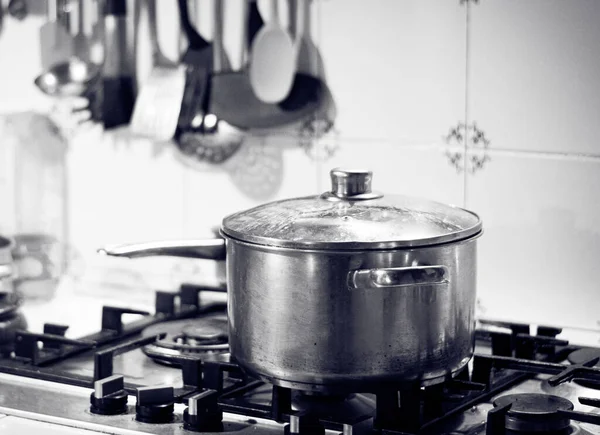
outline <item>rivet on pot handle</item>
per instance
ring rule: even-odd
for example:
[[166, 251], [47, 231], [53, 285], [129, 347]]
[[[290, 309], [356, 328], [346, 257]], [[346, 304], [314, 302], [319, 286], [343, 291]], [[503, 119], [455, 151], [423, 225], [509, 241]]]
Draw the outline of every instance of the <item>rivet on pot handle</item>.
[[385, 268], [362, 269], [351, 271], [348, 275], [348, 287], [351, 289], [375, 289], [396, 288], [420, 286], [433, 285], [444, 285], [449, 283], [448, 270], [445, 266], [435, 265], [437, 266], [419, 266], [407, 267]]

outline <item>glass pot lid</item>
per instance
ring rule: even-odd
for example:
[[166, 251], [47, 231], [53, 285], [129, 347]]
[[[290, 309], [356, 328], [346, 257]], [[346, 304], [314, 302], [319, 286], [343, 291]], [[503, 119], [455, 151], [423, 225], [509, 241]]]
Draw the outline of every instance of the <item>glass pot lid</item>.
[[399, 195], [385, 195], [371, 191], [372, 172], [367, 170], [352, 170], [336, 168], [331, 171], [331, 191], [320, 195], [271, 202], [228, 216], [223, 220], [222, 231], [224, 235], [242, 241], [263, 245], [304, 249], [344, 250], [385, 249], [436, 245], [465, 239], [482, 232], [481, 219], [474, 213], [464, 209], [432, 201]]

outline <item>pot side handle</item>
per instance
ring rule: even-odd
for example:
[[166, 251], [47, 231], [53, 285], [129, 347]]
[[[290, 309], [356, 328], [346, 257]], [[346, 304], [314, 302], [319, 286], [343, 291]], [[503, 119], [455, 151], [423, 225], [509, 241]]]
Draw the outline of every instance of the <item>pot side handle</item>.
[[449, 274], [446, 266], [434, 265], [436, 266], [420, 266], [385, 268], [363, 269], [350, 271], [348, 275], [348, 286], [351, 290], [356, 289], [375, 289], [398, 288], [435, 285], [447, 285], [449, 282]]
[[15, 276], [15, 271], [12, 265], [8, 264], [3, 264], [5, 265], [0, 265], [0, 279], [10, 278], [14, 278]]
[[133, 258], [153, 256], [168, 256], [216, 260], [224, 260], [226, 257], [226, 251], [225, 240], [221, 238], [216, 239], [196, 240], [182, 240], [155, 242], [109, 246], [99, 249], [98, 253], [111, 256]]

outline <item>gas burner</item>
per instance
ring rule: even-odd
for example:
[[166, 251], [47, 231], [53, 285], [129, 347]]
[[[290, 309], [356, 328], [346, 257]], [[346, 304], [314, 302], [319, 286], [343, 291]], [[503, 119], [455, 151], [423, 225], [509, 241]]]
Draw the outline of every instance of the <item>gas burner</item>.
[[[375, 396], [371, 394], [363, 394], [333, 395], [293, 390], [291, 392], [291, 404], [292, 410], [326, 421], [343, 421], [350, 416], [361, 416], [365, 415], [374, 416], [376, 407]], [[270, 384], [263, 384], [243, 394], [243, 398], [249, 403], [260, 406], [271, 406], [273, 397], [273, 386]]]
[[0, 353], [3, 357], [9, 355], [14, 350], [15, 340], [15, 335], [17, 330], [23, 330], [27, 329], [27, 322], [23, 314], [19, 311], [21, 300], [15, 293], [0, 293]]
[[[596, 358], [600, 358], [600, 349], [588, 348], [582, 348], [577, 350], [570, 353], [567, 358], [571, 364], [582, 364], [588, 361], [590, 361]], [[600, 382], [595, 382], [597, 381], [579, 379], [575, 378], [573, 382], [585, 387], [600, 390]], [[600, 367], [600, 362], [595, 364], [595, 367]]]
[[146, 328], [141, 332], [144, 337], [156, 336], [162, 333], [167, 335], [163, 338], [143, 347], [143, 352], [158, 363], [174, 366], [179, 366], [177, 359], [181, 355], [192, 356], [196, 355], [199, 359], [211, 361], [229, 361], [229, 350], [227, 324], [227, 316], [223, 314], [212, 314], [204, 317], [165, 322], [156, 324]]
[[510, 406], [505, 415], [505, 425], [506, 433], [522, 433], [527, 432], [560, 434], [565, 433], [569, 433], [570, 423], [570, 418], [566, 416], [560, 411], [569, 411], [573, 410], [574, 406], [572, 402], [564, 398], [555, 395], [530, 393], [504, 395], [493, 401], [494, 408], [501, 408]]
[[292, 395], [292, 399], [293, 409], [314, 415], [323, 420], [330, 421], [343, 421], [344, 417], [349, 415], [356, 416], [367, 415], [374, 416], [376, 406], [375, 397], [369, 394], [329, 395], [313, 394], [300, 391]]

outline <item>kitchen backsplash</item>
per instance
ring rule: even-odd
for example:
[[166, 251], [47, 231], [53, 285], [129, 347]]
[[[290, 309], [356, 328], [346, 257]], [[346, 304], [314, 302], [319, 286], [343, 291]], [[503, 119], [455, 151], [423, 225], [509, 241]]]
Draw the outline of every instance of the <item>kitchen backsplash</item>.
[[[123, 279], [128, 268], [137, 271], [125, 278], [153, 287], [176, 285], [189, 263], [164, 259], [126, 261], [97, 257], [95, 249], [107, 243], [209, 236], [225, 214], [273, 199], [319, 193], [328, 189], [330, 168], [341, 165], [364, 166], [373, 170], [375, 190], [425, 197], [470, 208], [482, 215], [485, 231], [479, 250], [479, 314], [489, 318], [554, 324], [600, 330], [600, 317], [596, 309], [600, 300], [594, 264], [600, 256], [600, 210], [595, 200], [600, 178], [600, 151], [597, 121], [600, 116], [600, 30], [596, 24], [600, 15], [600, 2], [592, 0], [462, 0], [314, 0], [312, 8], [313, 37], [324, 59], [327, 81], [336, 99], [338, 115], [334, 131], [319, 140], [282, 135], [249, 138], [240, 152], [222, 167], [183, 164], [169, 144], [153, 144], [146, 140], [128, 138], [125, 132], [105, 133], [95, 126], [73, 138], [68, 156], [70, 197], [70, 235], [74, 260], [72, 273], [81, 275], [81, 287], [94, 280]], [[7, 19], [0, 40], [0, 110], [5, 113], [29, 109], [49, 110], [50, 103], [32, 84], [40, 70], [38, 31], [42, 21], [35, 16], [21, 23]], [[239, 67], [236, 27], [235, 0], [227, 1], [226, 43], [234, 68]], [[161, 38], [167, 56], [177, 55], [177, 33], [167, 28], [175, 10], [161, 2]], [[140, 77], [146, 76], [150, 63], [142, 60], [137, 64]], [[202, 17], [200, 29], [210, 35], [210, 20]], [[147, 42], [140, 42], [140, 51], [148, 51]]]

